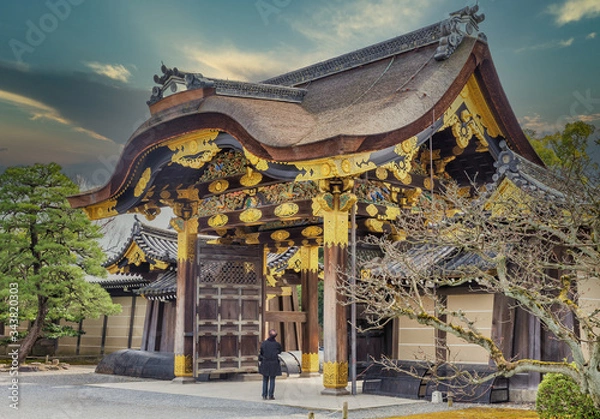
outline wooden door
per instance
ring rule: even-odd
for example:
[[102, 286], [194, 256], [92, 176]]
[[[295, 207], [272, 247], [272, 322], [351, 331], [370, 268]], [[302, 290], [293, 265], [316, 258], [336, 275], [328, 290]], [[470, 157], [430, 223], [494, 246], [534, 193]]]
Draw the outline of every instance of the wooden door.
[[225, 246], [199, 246], [197, 293], [196, 326], [195, 340], [196, 344], [196, 374], [236, 372], [256, 372], [259, 347], [262, 334], [263, 302], [263, 253], [259, 247]]

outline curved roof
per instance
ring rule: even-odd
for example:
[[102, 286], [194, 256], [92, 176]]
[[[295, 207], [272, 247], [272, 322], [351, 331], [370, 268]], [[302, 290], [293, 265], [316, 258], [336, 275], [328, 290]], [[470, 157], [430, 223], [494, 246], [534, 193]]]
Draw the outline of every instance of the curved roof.
[[[108, 199], [127, 186], [128, 178], [146, 153], [159, 144], [197, 130], [208, 129], [229, 133], [245, 149], [262, 159], [274, 162], [295, 162], [357, 153], [377, 151], [400, 143], [423, 132], [445, 113], [471, 77], [476, 76], [503, 137], [515, 151], [529, 160], [541, 163], [522, 131], [510, 107], [495, 70], [485, 36], [479, 33], [477, 24], [483, 19], [474, 5], [453, 13], [449, 19], [404, 35], [258, 83], [239, 83], [236, 88], [221, 80], [205, 78], [200, 74], [163, 69], [164, 77], [155, 79], [163, 87], [155, 87], [150, 106], [152, 116], [131, 137], [125, 148], [111, 180], [104, 187], [69, 198], [72, 206], [81, 207]], [[188, 90], [163, 98], [166, 88], [183, 83]], [[299, 89], [293, 101], [287, 89]]]

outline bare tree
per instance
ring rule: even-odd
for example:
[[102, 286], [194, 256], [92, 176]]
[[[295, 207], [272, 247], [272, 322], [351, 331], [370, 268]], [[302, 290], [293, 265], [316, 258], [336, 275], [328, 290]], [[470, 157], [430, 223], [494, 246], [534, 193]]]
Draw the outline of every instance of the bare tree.
[[[361, 279], [354, 288], [348, 283], [343, 287], [350, 300], [365, 306], [364, 313], [374, 328], [402, 315], [485, 349], [497, 371], [485, 376], [466, 376], [472, 382], [483, 383], [499, 376], [509, 377], [522, 372], [557, 372], [572, 377], [584, 392], [590, 395], [595, 405], [600, 408], [600, 306], [592, 306], [583, 296], [592, 287], [600, 287], [600, 201], [598, 191], [588, 177], [566, 180], [545, 175], [545, 184], [530, 182], [525, 188], [506, 179], [493, 189], [472, 187], [468, 194], [464, 188], [450, 183], [443, 192], [423, 201], [420, 206], [408, 210], [397, 220], [395, 237], [405, 236], [405, 240], [395, 241], [388, 237], [367, 239], [371, 243], [380, 246], [385, 256], [366, 265]], [[502, 344], [480, 330], [476, 321], [460, 309], [450, 310], [439, 295], [441, 289], [461, 286], [497, 295], [502, 294], [516, 305], [535, 316], [554, 337], [568, 347], [571, 357], [562, 361], [550, 362], [534, 359], [513, 359], [502, 351]], [[469, 263], [451, 265], [440, 261], [447, 254], [468, 256]]]

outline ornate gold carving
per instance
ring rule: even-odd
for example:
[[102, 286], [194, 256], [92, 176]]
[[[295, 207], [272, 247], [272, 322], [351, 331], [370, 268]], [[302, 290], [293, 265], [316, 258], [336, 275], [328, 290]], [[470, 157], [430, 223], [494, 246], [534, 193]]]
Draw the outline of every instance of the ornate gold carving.
[[210, 130], [192, 132], [167, 143], [167, 147], [174, 152], [170, 162], [178, 164], [184, 167], [188, 167], [196, 169], [200, 169], [218, 153], [221, 149], [212, 141], [218, 136], [219, 132]]
[[303, 373], [319, 372], [319, 358], [318, 353], [302, 353], [301, 369]]
[[417, 136], [413, 136], [399, 144], [394, 150], [396, 154], [401, 155], [410, 155], [414, 156], [414, 153], [416, 153], [418, 140]]
[[365, 225], [370, 232], [378, 233], [382, 233], [383, 232], [383, 228], [384, 222], [382, 221], [370, 218], [365, 221]]
[[252, 223], [258, 221], [262, 216], [262, 211], [259, 210], [255, 208], [250, 208], [240, 213], [239, 218], [242, 221], [246, 223]]
[[178, 232], [178, 261], [191, 261], [195, 260], [196, 247], [198, 231], [198, 218], [193, 218], [185, 221], [183, 225], [183, 231]]
[[[456, 155], [460, 154], [459, 150], [467, 147], [469, 142], [474, 134], [480, 142], [477, 148], [478, 152], [486, 151], [488, 146], [485, 136], [485, 131], [491, 137], [495, 138], [501, 135], [502, 133], [482, 93], [476, 78], [472, 75], [469, 79], [459, 95], [454, 101], [444, 114], [444, 122], [439, 131], [452, 126], [452, 132], [457, 141], [458, 148], [452, 152]], [[463, 104], [467, 107], [458, 116], [458, 111]]]
[[400, 208], [392, 207], [388, 207], [390, 206], [386, 207], [385, 219], [390, 220], [396, 220], [401, 214], [401, 210]]
[[220, 179], [210, 183], [208, 188], [210, 192], [214, 194], [218, 194], [223, 192], [228, 189], [229, 185], [228, 181], [224, 179]]
[[406, 185], [410, 185], [412, 182], [412, 177], [411, 175], [407, 173], [405, 177], [399, 180]]
[[304, 228], [301, 233], [304, 237], [311, 238], [320, 236], [323, 232], [323, 228], [316, 226], [310, 226], [305, 228]]
[[423, 183], [425, 189], [432, 190], [433, 188], [434, 183], [432, 182], [431, 178], [427, 177], [428, 178], [424, 178]]
[[[209, 218], [208, 223], [209, 226], [215, 229], [218, 229], [226, 225], [228, 221], [228, 216], [224, 214], [217, 214]], [[226, 229], [225, 232], [227, 231]]]
[[110, 217], [115, 216], [119, 214], [115, 208], [117, 204], [116, 199], [110, 199], [97, 204], [96, 204], [83, 208], [84, 211], [91, 220], [96, 220]]
[[144, 171], [140, 177], [140, 178], [134, 189], [134, 197], [138, 197], [142, 194], [146, 187], [150, 179], [152, 171], [150, 167], [147, 167]]
[[369, 204], [366, 208], [366, 212], [372, 217], [376, 216], [377, 215], [379, 211], [377, 207], [373, 204]]
[[246, 173], [240, 180], [240, 184], [244, 186], [249, 187], [254, 186], [260, 183], [263, 177], [261, 173], [254, 171], [249, 165], [246, 169]]
[[139, 213], [145, 216], [146, 219], [150, 221], [154, 220], [161, 212], [161, 208], [157, 206], [152, 202], [149, 202], [143, 205], [134, 208], [127, 212]]
[[268, 162], [265, 160], [256, 156], [244, 148], [244, 153], [248, 161], [258, 170], [264, 171], [268, 169]]
[[190, 188], [182, 189], [177, 189], [176, 191], [177, 195], [177, 199], [182, 200], [199, 201], [199, 194], [197, 189], [193, 187], [188, 187]]
[[409, 189], [404, 191], [404, 195], [406, 200], [406, 205], [413, 206], [417, 204], [420, 197], [422, 193], [422, 189], [420, 188], [416, 188], [412, 189]]
[[276, 216], [282, 218], [289, 217], [293, 216], [297, 214], [299, 210], [299, 206], [295, 203], [283, 203], [275, 208], [274, 213]]
[[288, 231], [284, 230], [278, 230], [274, 232], [269, 236], [274, 240], [277, 241], [283, 241], [288, 239], [290, 235], [290, 234]]
[[388, 176], [388, 170], [384, 167], [378, 167], [375, 172], [376, 177], [380, 180], [386, 180]]
[[337, 389], [338, 388], [345, 388], [348, 383], [348, 362], [328, 362], [323, 362], [323, 383], [324, 387], [329, 388]]
[[184, 200], [186, 201], [178, 201], [173, 204], [173, 213], [184, 220], [187, 220], [197, 215], [198, 213], [198, 201], [190, 201]]
[[174, 375], [177, 377], [191, 377], [193, 374], [193, 370], [192, 366], [193, 362], [192, 356], [180, 354], [176, 354], [174, 361]]

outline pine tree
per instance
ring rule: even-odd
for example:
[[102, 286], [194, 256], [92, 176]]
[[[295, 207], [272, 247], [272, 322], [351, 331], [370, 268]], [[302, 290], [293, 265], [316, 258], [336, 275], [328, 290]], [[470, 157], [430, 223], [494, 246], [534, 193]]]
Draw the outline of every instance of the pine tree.
[[[57, 326], [60, 320], [74, 321], [117, 313], [121, 307], [112, 303], [109, 294], [99, 286], [85, 281], [85, 275], [105, 276], [106, 272], [101, 264], [104, 256], [97, 239], [101, 236], [97, 227], [93, 225], [81, 210], [71, 208], [65, 197], [79, 192], [77, 186], [61, 172], [61, 167], [53, 162], [47, 165], [37, 164], [33, 166], [8, 168], [0, 177], [0, 321], [9, 327], [6, 333], [14, 343], [19, 342], [19, 363], [23, 362], [32, 349], [37, 340], [51, 329], [54, 337], [69, 333], [68, 329]], [[23, 339], [15, 333], [18, 325], [15, 319], [32, 323]]]

